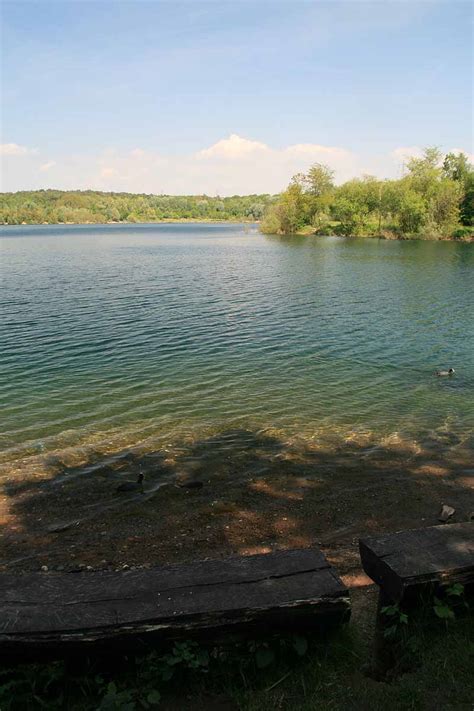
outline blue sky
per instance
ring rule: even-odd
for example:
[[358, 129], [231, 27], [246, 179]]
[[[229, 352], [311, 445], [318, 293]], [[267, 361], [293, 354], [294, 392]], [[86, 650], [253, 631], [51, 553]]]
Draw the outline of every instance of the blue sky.
[[69, 0], [56, 1], [3, 2], [2, 129], [4, 189], [52, 187], [144, 190], [148, 192], [246, 192], [282, 189], [293, 172], [306, 169], [316, 159], [334, 166], [339, 181], [361, 171], [389, 177], [399, 174], [404, 152], [428, 145], [472, 151], [472, 4], [453, 0], [422, 1], [322, 2], [263, 0], [169, 2]]

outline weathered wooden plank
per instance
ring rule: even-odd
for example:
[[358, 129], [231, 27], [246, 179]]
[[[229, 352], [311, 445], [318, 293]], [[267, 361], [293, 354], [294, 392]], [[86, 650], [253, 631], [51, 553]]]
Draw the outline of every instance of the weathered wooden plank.
[[400, 600], [409, 589], [416, 586], [439, 582], [460, 582], [469, 584], [474, 582], [474, 523], [464, 523], [436, 526], [399, 532], [360, 540], [359, 545], [362, 564], [365, 571], [384, 591], [393, 600]]
[[[233, 557], [222, 560], [195, 561], [188, 563], [163, 566], [151, 569], [117, 572], [106, 571], [55, 575], [31, 574], [22, 575], [20, 584], [18, 575], [5, 574], [1, 576], [1, 600], [11, 601], [34, 602], [38, 600], [38, 581], [41, 580], [42, 589], [47, 590], [48, 603], [68, 598], [75, 601], [103, 599], [103, 588], [106, 587], [108, 597], [122, 597], [132, 594], [146, 593], [152, 588], [157, 587], [162, 591], [199, 585], [219, 585], [227, 582], [238, 583], [249, 582], [272, 577], [289, 576], [305, 571], [328, 570], [332, 568], [319, 550], [303, 549], [251, 556]], [[93, 586], [89, 583], [93, 580], [98, 581]], [[77, 584], [81, 579], [84, 584]]]
[[190, 636], [198, 631], [239, 630], [246, 628], [271, 630], [301, 628], [311, 629], [321, 624], [321, 615], [328, 620], [341, 618], [349, 611], [348, 591], [319, 551], [301, 550], [215, 561], [203, 561], [148, 570], [113, 572], [88, 572], [64, 574], [42, 573], [18, 576], [0, 575], [0, 651], [11, 650], [16, 652], [33, 647], [59, 648], [63, 645], [84, 646], [96, 643], [103, 644], [121, 638], [154, 634], [160, 638]]

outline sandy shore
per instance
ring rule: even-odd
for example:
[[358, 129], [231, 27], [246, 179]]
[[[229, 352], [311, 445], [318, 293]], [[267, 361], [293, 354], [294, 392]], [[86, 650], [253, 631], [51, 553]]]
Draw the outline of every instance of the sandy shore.
[[[1, 536], [0, 561], [1, 569], [28, 570], [48, 569], [75, 570], [85, 567], [113, 569], [236, 554], [246, 555], [283, 548], [319, 546], [343, 574], [359, 575], [357, 538], [370, 533], [434, 525], [444, 502], [457, 509], [452, 521], [466, 521], [474, 510], [474, 471], [468, 450], [454, 446], [448, 435], [423, 448], [395, 440], [376, 444], [363, 438], [333, 443], [294, 439], [284, 440], [273, 434], [233, 429], [176, 447], [154, 449], [149, 443], [119, 450], [81, 453], [67, 451], [21, 460], [1, 478], [0, 515]], [[144, 492], [117, 494], [116, 487], [122, 481], [135, 478], [140, 469], [145, 475]], [[191, 481], [202, 482], [201, 489], [176, 486]]]

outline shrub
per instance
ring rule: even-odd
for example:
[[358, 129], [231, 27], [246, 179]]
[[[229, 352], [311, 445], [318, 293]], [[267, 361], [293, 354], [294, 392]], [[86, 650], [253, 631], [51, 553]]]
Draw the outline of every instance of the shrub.
[[451, 235], [453, 239], [461, 241], [470, 241], [474, 239], [474, 227], [464, 226], [465, 227], [460, 227], [454, 230]]

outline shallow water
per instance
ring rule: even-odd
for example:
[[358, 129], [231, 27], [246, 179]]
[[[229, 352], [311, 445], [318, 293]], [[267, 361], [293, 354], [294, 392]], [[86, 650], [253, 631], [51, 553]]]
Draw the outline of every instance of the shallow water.
[[[277, 432], [280, 437], [339, 443], [356, 439], [376, 447], [381, 443], [402, 443], [469, 461], [473, 448], [474, 388], [474, 244], [407, 242], [333, 238], [270, 238], [259, 235], [255, 227], [232, 225], [167, 224], [161, 225], [51, 226], [2, 228], [0, 232], [1, 286], [0, 362], [1, 461], [9, 472], [31, 457], [34, 462], [61, 452], [79, 461], [92, 448], [101, 452], [121, 451], [145, 441], [161, 447], [232, 430]], [[453, 378], [434, 378], [435, 368], [455, 367]], [[230, 446], [224, 435], [221, 447]]]

